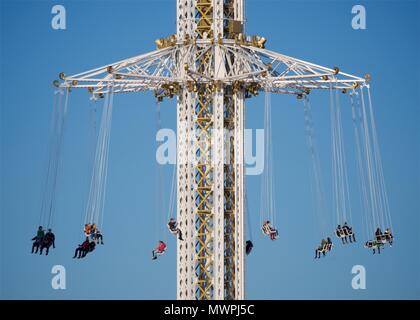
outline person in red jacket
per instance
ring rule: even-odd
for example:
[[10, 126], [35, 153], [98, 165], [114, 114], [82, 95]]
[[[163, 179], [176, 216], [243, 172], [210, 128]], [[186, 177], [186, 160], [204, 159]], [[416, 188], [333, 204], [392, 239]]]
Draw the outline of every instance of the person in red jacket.
[[157, 259], [158, 255], [162, 255], [165, 251], [166, 249], [166, 245], [163, 241], [159, 240], [157, 247], [152, 251], [152, 259], [155, 260]]

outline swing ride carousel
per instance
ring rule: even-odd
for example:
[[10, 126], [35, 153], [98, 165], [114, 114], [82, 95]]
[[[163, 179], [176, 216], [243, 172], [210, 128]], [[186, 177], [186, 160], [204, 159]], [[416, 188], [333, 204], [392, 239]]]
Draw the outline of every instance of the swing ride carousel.
[[[173, 170], [169, 203], [167, 213], [168, 229], [177, 239], [177, 299], [244, 299], [244, 256], [251, 253], [253, 246], [250, 227], [245, 241], [244, 225], [251, 226], [244, 177], [244, 153], [245, 101], [261, 93], [265, 94], [264, 115], [264, 169], [261, 179], [260, 225], [263, 234], [272, 241], [278, 239], [274, 186], [271, 94], [293, 94], [302, 104], [307, 142], [311, 164], [311, 182], [315, 213], [320, 216], [327, 211], [326, 196], [317, 146], [310, 97], [318, 91], [328, 91], [331, 132], [331, 157], [333, 210], [335, 219], [333, 230], [321, 229], [319, 236], [321, 243], [315, 249], [315, 259], [324, 256], [332, 250], [332, 237], [345, 244], [354, 244], [360, 236], [353, 228], [353, 224], [342, 119], [342, 111], [345, 105], [351, 107], [357, 169], [364, 224], [364, 245], [375, 253], [393, 242], [392, 225], [380, 154], [368, 74], [363, 78], [344, 73], [337, 67], [327, 68], [265, 49], [266, 38], [244, 34], [244, 2], [236, 0], [202, 2], [198, 0], [191, 0], [191, 6], [184, 6], [183, 1], [177, 1], [177, 34], [156, 40], [157, 50], [74, 75], [59, 74], [59, 80], [54, 80], [55, 94], [50, 140], [50, 154], [37, 235], [33, 239], [33, 252], [54, 246], [55, 237], [52, 231], [54, 221], [56, 181], [70, 90], [81, 88], [87, 90], [93, 102], [103, 100], [103, 104], [83, 229], [84, 242], [77, 247], [74, 258], [82, 258], [103, 243], [103, 220], [112, 114], [115, 94], [151, 91], [156, 98], [156, 110], [159, 130], [160, 122], [160, 101], [177, 97], [177, 162]], [[159, 243], [153, 252], [153, 260], [166, 251], [165, 241], [157, 239]]]

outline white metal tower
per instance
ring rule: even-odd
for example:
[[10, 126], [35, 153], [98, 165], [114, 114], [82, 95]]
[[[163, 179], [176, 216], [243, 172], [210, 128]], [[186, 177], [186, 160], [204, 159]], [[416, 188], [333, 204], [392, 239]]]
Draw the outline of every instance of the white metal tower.
[[177, 262], [177, 299], [244, 299], [244, 184], [244, 120], [245, 109], [244, 100], [264, 91], [286, 94], [295, 94], [299, 99], [314, 89], [337, 89], [346, 90], [365, 85], [367, 80], [340, 72], [339, 68], [326, 68], [264, 49], [266, 38], [246, 35], [244, 31], [244, 0], [177, 0], [177, 34], [156, 41], [157, 50], [72, 76], [60, 75], [61, 82], [55, 80], [55, 85], [67, 88], [87, 88], [92, 95], [100, 98], [107, 94], [153, 90], [157, 99], [177, 97], [177, 132], [178, 136], [177, 163], [178, 194], [177, 199], [177, 220], [184, 235], [184, 241], [178, 241]]

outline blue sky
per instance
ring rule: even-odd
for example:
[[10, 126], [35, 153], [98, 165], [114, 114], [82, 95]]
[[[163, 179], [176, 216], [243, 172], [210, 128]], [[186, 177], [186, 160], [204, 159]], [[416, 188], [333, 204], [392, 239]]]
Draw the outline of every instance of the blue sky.
[[[1, 297], [11, 299], [86, 299], [171, 299], [176, 297], [176, 265], [175, 238], [168, 237], [168, 253], [157, 261], [150, 260], [151, 251], [157, 239], [164, 236], [156, 231], [155, 198], [155, 104], [151, 93], [117, 96], [114, 101], [104, 232], [106, 244], [81, 262], [72, 260], [73, 249], [82, 238], [82, 216], [87, 200], [93, 143], [90, 137], [89, 103], [86, 91], [72, 92], [59, 176], [55, 230], [58, 247], [47, 257], [30, 255], [31, 238], [38, 224], [42, 183], [44, 178], [53, 89], [51, 83], [61, 71], [73, 74], [154, 49], [154, 39], [175, 33], [175, 1], [21, 1], [1, 0], [1, 35]], [[310, 163], [305, 141], [302, 104], [290, 97], [272, 96], [277, 217], [280, 239], [271, 243], [259, 231], [258, 220], [260, 177], [253, 176], [246, 178], [255, 248], [246, 261], [246, 296], [250, 299], [403, 299], [420, 298], [419, 203], [419, 38], [419, 1], [246, 1], [248, 33], [265, 35], [269, 49], [326, 66], [339, 66], [341, 70], [357, 75], [372, 73], [372, 92], [383, 163], [396, 239], [394, 247], [375, 257], [359, 243], [352, 246], [337, 245], [328, 257], [314, 262], [313, 249], [320, 239], [310, 199]], [[330, 149], [328, 98], [325, 93], [311, 95], [325, 184], [330, 198]], [[355, 230], [363, 231], [358, 195], [350, 113], [346, 109], [343, 113]], [[263, 128], [263, 96], [247, 101], [247, 128]], [[51, 6], [58, 3], [67, 8], [67, 31], [56, 31], [51, 28]], [[367, 11], [367, 30], [351, 29], [351, 7], [356, 4], [364, 4]], [[57, 264], [65, 266], [67, 273], [67, 290], [51, 289], [51, 267]], [[351, 286], [353, 265], [364, 265], [367, 272], [367, 290], [353, 290]], [[162, 126], [175, 129], [175, 101], [162, 103]], [[169, 200], [171, 167], [167, 166], [164, 171], [166, 181], [163, 192], [166, 204]]]

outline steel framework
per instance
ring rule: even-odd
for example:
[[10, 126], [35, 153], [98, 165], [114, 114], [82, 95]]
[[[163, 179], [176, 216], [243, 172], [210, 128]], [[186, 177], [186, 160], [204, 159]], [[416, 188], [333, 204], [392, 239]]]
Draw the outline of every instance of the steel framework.
[[244, 33], [244, 0], [177, 0], [177, 34], [156, 40], [157, 50], [110, 64], [106, 66], [70, 76], [61, 73], [55, 85], [67, 88], [87, 88], [94, 98], [101, 98], [112, 89], [113, 93], [153, 91], [157, 99], [177, 97], [177, 132], [178, 136], [177, 155], [177, 220], [185, 235], [184, 241], [178, 241], [177, 262], [177, 299], [244, 299], [244, 163], [244, 100], [263, 91], [286, 94], [295, 94], [299, 99], [314, 89], [339, 89], [344, 91], [366, 85], [367, 79], [343, 73], [337, 68], [328, 68], [290, 57], [265, 49], [265, 38], [258, 36], [249, 36]]

